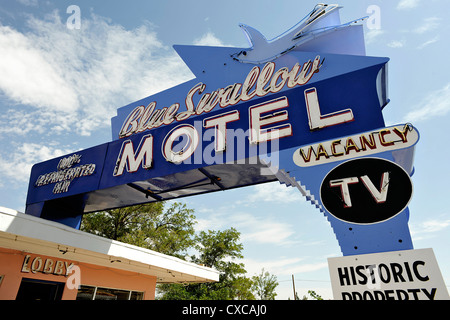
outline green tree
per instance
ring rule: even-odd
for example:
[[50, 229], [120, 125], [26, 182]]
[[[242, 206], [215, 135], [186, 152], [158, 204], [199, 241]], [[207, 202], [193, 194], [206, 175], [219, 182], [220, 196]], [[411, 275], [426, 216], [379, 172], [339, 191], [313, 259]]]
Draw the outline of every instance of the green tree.
[[188, 209], [185, 204], [175, 203], [164, 211], [164, 202], [157, 202], [110, 210], [84, 215], [81, 226], [81, 230], [99, 235], [107, 238], [124, 242], [157, 251], [166, 254], [182, 257], [186, 254], [187, 250], [194, 245], [194, 231], [195, 217], [192, 209]]
[[260, 274], [252, 277], [252, 289], [256, 294], [260, 300], [274, 300], [277, 294], [276, 294], [275, 290], [278, 285], [277, 278], [275, 275], [271, 275], [268, 271], [264, 272], [264, 267]]
[[165, 300], [180, 300], [184, 299], [201, 300], [220, 300], [243, 299], [254, 299], [254, 295], [251, 291], [252, 283], [251, 279], [245, 277], [246, 270], [243, 263], [236, 263], [234, 259], [239, 259], [243, 257], [241, 252], [243, 248], [242, 244], [238, 242], [240, 234], [236, 229], [231, 228], [223, 231], [202, 231], [196, 236], [194, 249], [198, 252], [190, 257], [192, 262], [214, 268], [221, 271], [219, 282], [211, 283], [191, 284], [187, 285], [171, 284], [162, 285], [158, 288], [161, 295], [160, 299]]
[[[322, 300], [324, 299], [313, 290], [308, 290], [308, 295], [314, 300]], [[303, 300], [308, 300], [308, 297], [304, 295], [302, 299]]]
[[242, 259], [243, 245], [239, 242], [240, 234], [236, 229], [232, 228], [222, 231], [202, 231], [195, 235], [195, 216], [193, 210], [187, 208], [185, 204], [175, 203], [166, 209], [163, 202], [158, 202], [99, 212], [84, 215], [81, 230], [112, 239], [128, 243], [185, 259], [189, 251], [191, 255], [189, 261], [216, 269], [221, 272], [219, 281], [214, 283], [185, 284], [165, 284], [157, 286], [160, 299], [218, 299], [222, 300], [233, 299], [255, 299], [253, 292], [253, 280], [245, 276], [246, 271], [243, 263], [236, 262], [237, 259]]

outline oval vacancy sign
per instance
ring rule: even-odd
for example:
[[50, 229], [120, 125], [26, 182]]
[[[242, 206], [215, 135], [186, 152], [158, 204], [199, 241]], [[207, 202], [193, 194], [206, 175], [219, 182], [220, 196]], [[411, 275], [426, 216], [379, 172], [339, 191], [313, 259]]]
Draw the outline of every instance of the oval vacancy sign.
[[326, 210], [339, 219], [347, 222], [359, 224], [371, 224], [381, 222], [392, 218], [404, 210], [407, 206], [412, 196], [413, 186], [410, 178], [406, 171], [400, 166], [393, 162], [379, 158], [361, 158], [345, 162], [337, 166], [327, 174], [321, 184], [320, 193], [322, 203]]

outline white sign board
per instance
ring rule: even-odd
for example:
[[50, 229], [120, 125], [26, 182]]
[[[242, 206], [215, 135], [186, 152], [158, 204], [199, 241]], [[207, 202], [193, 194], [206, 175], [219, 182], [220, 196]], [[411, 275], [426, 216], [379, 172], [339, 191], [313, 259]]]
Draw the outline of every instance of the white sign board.
[[449, 300], [449, 295], [432, 249], [432, 248], [378, 253], [332, 258], [328, 258], [329, 269], [334, 299], [339, 300]]

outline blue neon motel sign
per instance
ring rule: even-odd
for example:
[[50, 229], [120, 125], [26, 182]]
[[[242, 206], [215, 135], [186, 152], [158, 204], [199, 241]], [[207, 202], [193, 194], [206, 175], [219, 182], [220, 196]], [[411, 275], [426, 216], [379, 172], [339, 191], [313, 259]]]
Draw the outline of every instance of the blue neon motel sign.
[[[317, 5], [314, 10], [288, 32], [268, 42], [252, 27], [241, 25], [251, 41], [250, 48], [188, 46], [173, 47], [195, 75], [194, 79], [122, 107], [112, 119], [112, 141], [34, 165], [30, 177], [26, 213], [78, 227], [84, 213], [223, 190], [274, 181], [295, 187], [325, 215], [334, 230], [344, 255], [413, 248], [407, 224], [409, 212], [406, 206], [385, 220], [362, 223], [341, 219], [324, 204], [321, 196], [328, 191], [339, 191], [343, 206], [339, 211], [344, 215], [357, 180], [376, 205], [393, 201], [392, 188], [378, 187], [380, 181], [386, 186], [389, 179], [396, 179], [384, 165], [399, 167], [409, 177], [412, 173], [413, 149], [419, 138], [417, 130], [409, 123], [385, 128], [382, 110], [389, 101], [387, 95], [387, 58], [365, 56], [362, 25], [353, 23], [340, 24], [338, 5]], [[365, 173], [363, 166], [356, 174], [345, 162], [368, 157], [377, 160], [366, 162], [381, 168]], [[346, 176], [325, 179], [337, 166], [350, 168]], [[380, 238], [377, 234], [395, 235]], [[321, 187], [324, 180], [329, 186]]]

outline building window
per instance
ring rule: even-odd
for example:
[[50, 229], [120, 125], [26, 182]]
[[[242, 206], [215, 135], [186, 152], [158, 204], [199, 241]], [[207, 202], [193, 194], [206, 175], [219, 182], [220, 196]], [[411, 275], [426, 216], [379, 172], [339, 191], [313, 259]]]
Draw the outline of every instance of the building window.
[[130, 296], [130, 300], [143, 300], [144, 294], [143, 292], [133, 291], [132, 291]]
[[78, 290], [77, 296], [76, 300], [143, 300], [143, 292], [117, 289], [98, 287], [91, 286], [81, 285]]
[[61, 300], [65, 284], [66, 283], [61, 282], [57, 282], [40, 280], [34, 279], [22, 278], [22, 280], [15, 300], [29, 301], [30, 300], [39, 300], [50, 301]]
[[96, 287], [87, 286], [81, 285], [78, 289], [76, 300], [94, 300], [95, 293], [96, 289]]

